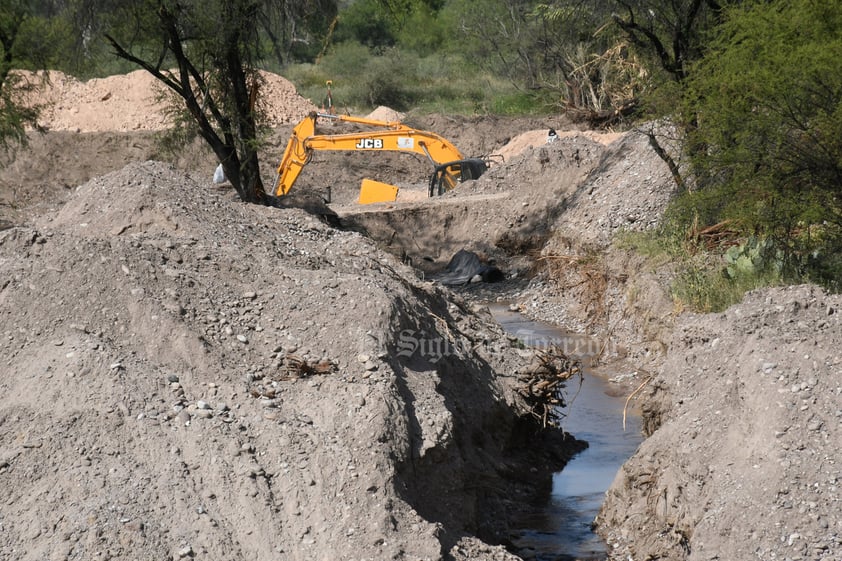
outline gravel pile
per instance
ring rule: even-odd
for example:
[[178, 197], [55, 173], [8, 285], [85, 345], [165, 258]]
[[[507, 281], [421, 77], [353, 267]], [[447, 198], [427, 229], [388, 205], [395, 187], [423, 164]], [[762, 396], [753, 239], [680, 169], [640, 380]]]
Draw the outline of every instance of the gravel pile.
[[647, 412], [653, 433], [617, 475], [599, 519], [599, 527], [614, 550], [612, 559], [808, 559], [829, 561], [842, 558], [842, 516], [839, 444], [842, 439], [842, 297], [827, 295], [812, 285], [751, 292], [742, 303], [720, 314], [684, 316], [673, 336], [667, 360], [653, 384]]
[[[511, 559], [502, 548], [489, 546], [470, 535], [496, 539], [505, 537], [507, 508], [532, 487], [518, 483], [513, 448], [526, 443], [530, 422], [518, 419], [510, 379], [495, 373], [517, 372], [525, 360], [496, 326], [380, 251], [359, 234], [335, 230], [301, 210], [264, 208], [237, 202], [230, 191], [203, 187], [163, 163], [136, 163], [80, 186], [58, 213], [41, 217], [34, 225], [0, 231], [0, 357], [0, 484], [6, 491], [0, 517], [0, 559], [161, 559], [439, 559], [450, 550], [456, 559]], [[545, 485], [551, 471], [532, 478]]]

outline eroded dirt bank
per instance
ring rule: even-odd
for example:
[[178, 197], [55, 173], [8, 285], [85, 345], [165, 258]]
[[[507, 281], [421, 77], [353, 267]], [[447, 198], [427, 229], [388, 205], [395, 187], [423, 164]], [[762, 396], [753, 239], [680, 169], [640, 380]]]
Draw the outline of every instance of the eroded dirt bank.
[[652, 433], [622, 469], [608, 493], [598, 525], [618, 559], [799, 559], [834, 560], [842, 558], [842, 523], [840, 497], [840, 465], [842, 373], [841, 297], [827, 295], [812, 285], [750, 292], [742, 303], [720, 314], [683, 316], [673, 335], [667, 359], [654, 382], [647, 411]]
[[[429, 205], [345, 214], [413, 262], [420, 256], [434, 263], [441, 257], [424, 251], [430, 247], [469, 247], [529, 278], [509, 279], [500, 294], [528, 315], [598, 336], [624, 360], [630, 390], [643, 383], [642, 401], [650, 436], [618, 475], [597, 524], [615, 560], [664, 559], [839, 559], [842, 555], [842, 519], [839, 514], [839, 397], [842, 393], [842, 360], [840, 356], [839, 297], [826, 295], [814, 286], [767, 289], [749, 294], [743, 303], [719, 315], [677, 315], [669, 294], [670, 266], [656, 268], [612, 243], [614, 235], [625, 229], [647, 228], [657, 223], [673, 189], [667, 171], [640, 136], [630, 134], [605, 146], [589, 144], [593, 151], [579, 162], [564, 157], [572, 153], [570, 143], [530, 148], [521, 157]], [[476, 286], [463, 289], [470, 297], [494, 298], [495, 289]], [[525, 251], [541, 266], [537, 269], [517, 268]]]
[[[0, 557], [7, 559], [113, 559], [205, 557], [223, 559], [509, 559], [509, 553], [475, 539], [499, 540], [506, 536], [506, 509], [549, 479], [548, 457], [530, 457], [537, 472], [521, 471], [517, 457], [536, 430], [533, 422], [523, 416], [509, 375], [525, 367], [525, 357], [487, 316], [479, 316], [446, 291], [427, 283], [358, 234], [336, 231], [302, 210], [261, 208], [236, 202], [230, 192], [209, 190], [162, 163], [133, 164], [81, 186], [58, 213], [0, 233], [0, 315], [3, 375], [0, 379], [0, 480], [7, 491], [0, 517]], [[554, 445], [556, 466], [573, 450]]]

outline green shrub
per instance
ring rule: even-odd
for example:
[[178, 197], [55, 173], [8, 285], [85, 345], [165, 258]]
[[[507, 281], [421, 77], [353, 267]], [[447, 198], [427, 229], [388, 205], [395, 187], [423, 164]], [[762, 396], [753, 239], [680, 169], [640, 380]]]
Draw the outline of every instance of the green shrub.
[[382, 104], [403, 111], [438, 112], [464, 114], [534, 114], [546, 111], [549, 104], [537, 97], [519, 92], [507, 81], [492, 76], [465, 62], [460, 56], [452, 54], [434, 54], [424, 57], [413, 56], [399, 48], [388, 49], [379, 53], [353, 42], [347, 42], [335, 46], [318, 64], [296, 64], [284, 69], [283, 74], [293, 82], [301, 95], [320, 105], [325, 95], [325, 80], [331, 80], [334, 103], [341, 110], [362, 111]]
[[741, 301], [746, 292], [757, 288], [780, 285], [784, 282], [782, 253], [771, 240], [761, 240], [750, 238], [742, 244], [733, 246], [724, 251], [711, 250], [698, 243], [688, 239], [687, 230], [683, 230], [666, 221], [656, 230], [622, 233], [615, 238], [616, 246], [646, 257], [653, 270], [663, 267], [669, 267], [674, 273], [670, 286], [670, 291], [678, 310], [688, 310], [698, 312], [717, 312]]
[[[782, 274], [793, 281], [814, 278], [826, 284], [829, 270], [836, 270], [837, 265], [822, 266], [820, 259], [833, 259], [834, 249], [842, 245], [842, 205], [839, 200], [839, 178], [842, 174], [842, 14], [835, 0], [777, 0], [770, 2], [745, 2], [731, 8], [710, 44], [706, 55], [687, 82], [686, 111], [681, 121], [691, 123], [688, 150], [698, 182], [698, 191], [683, 197], [676, 205], [677, 213], [694, 214], [704, 226], [727, 220], [745, 236], [756, 236], [772, 244], [780, 254]], [[824, 230], [821, 238], [803, 235], [817, 229]]]
[[376, 57], [370, 60], [361, 84], [365, 92], [367, 104], [371, 106], [385, 105], [397, 110], [404, 111], [410, 108], [419, 96], [413, 85], [418, 83], [418, 79], [415, 73], [416, 68], [409, 59], [396, 50], [391, 50], [384, 56]]

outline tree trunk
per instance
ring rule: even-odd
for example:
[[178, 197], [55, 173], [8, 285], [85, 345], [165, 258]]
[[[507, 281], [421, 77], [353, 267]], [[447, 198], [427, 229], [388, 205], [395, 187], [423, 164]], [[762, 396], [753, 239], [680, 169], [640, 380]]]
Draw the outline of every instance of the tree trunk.
[[235, 136], [236, 140], [232, 139], [238, 147], [239, 176], [238, 193], [243, 201], [253, 203], [266, 204], [269, 199], [266, 195], [261, 179], [257, 152], [253, 145], [257, 137], [257, 129], [254, 111], [254, 105], [257, 95], [258, 83], [254, 80], [250, 89], [247, 82], [248, 78], [245, 70], [239, 46], [242, 30], [237, 27], [230, 27], [231, 36], [227, 37], [224, 64], [230, 80], [236, 115], [232, 127], [231, 136]]
[[[161, 7], [157, 13], [167, 39], [168, 51], [176, 62], [177, 72], [175, 76], [163, 73], [158, 66], [128, 52], [113, 37], [105, 35], [118, 56], [139, 65], [176, 92], [183, 99], [187, 109], [195, 121], [201, 137], [207, 142], [222, 165], [226, 176], [242, 200], [250, 203], [267, 204], [272, 200], [265, 192], [260, 175], [258, 157], [256, 149], [257, 129], [253, 107], [256, 94], [256, 84], [249, 90], [240, 49], [242, 29], [230, 23], [243, 20], [235, 17], [242, 14], [232, 14], [223, 30], [222, 42], [224, 50], [218, 53], [209, 53], [216, 62], [217, 73], [230, 89], [228, 101], [233, 108], [231, 113], [223, 112], [221, 104], [205, 81], [204, 73], [195, 67], [183, 47], [182, 26], [177, 17], [180, 13]], [[228, 4], [229, 9], [236, 8]]]

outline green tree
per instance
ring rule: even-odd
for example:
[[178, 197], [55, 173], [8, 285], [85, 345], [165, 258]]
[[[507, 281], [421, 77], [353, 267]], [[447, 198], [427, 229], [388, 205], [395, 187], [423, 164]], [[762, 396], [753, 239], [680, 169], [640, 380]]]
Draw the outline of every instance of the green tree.
[[244, 202], [268, 203], [260, 174], [258, 159], [258, 114], [256, 102], [259, 94], [260, 78], [256, 68], [262, 55], [260, 36], [261, 17], [273, 7], [272, 0], [261, 2], [252, 0], [145, 0], [134, 4], [128, 9], [132, 25], [119, 27], [114, 31], [127, 34], [127, 29], [136, 29], [143, 40], [133, 45], [131, 36], [117, 37], [111, 34], [105, 34], [116, 55], [147, 70], [177, 95], [183, 103], [199, 134], [211, 148], [224, 168], [225, 174]]
[[0, 4], [0, 147], [6, 148], [15, 143], [26, 143], [26, 127], [37, 127], [38, 108], [26, 99], [27, 95], [41, 86], [43, 78], [28, 76], [14, 70], [24, 69], [33, 70], [46, 68], [54, 62], [61, 35], [58, 31], [61, 27], [60, 22], [52, 18], [49, 3], [26, 0], [6, 0]]
[[382, 6], [379, 0], [360, 0], [353, 3], [341, 12], [339, 16], [339, 23], [335, 38], [335, 42], [352, 41], [374, 49], [381, 50], [395, 45], [396, 39], [396, 22]]
[[704, 51], [706, 33], [719, 22], [723, 6], [735, 2], [726, 0], [613, 0], [620, 12], [613, 15], [613, 20], [635, 46], [652, 58], [657, 66], [674, 80], [681, 81], [687, 77], [689, 65], [701, 58]]
[[322, 51], [324, 42], [328, 39], [328, 35], [337, 16], [337, 2], [333, 0], [311, 0], [304, 2], [297, 0], [275, 0], [259, 2], [260, 8], [259, 24], [261, 33], [265, 38], [277, 63], [283, 66], [295, 60], [310, 60]]
[[699, 125], [689, 133], [689, 148], [700, 176], [705, 179], [698, 193], [688, 195], [687, 203], [709, 224], [728, 218], [749, 234], [772, 238], [786, 251], [788, 265], [803, 266], [809, 255], [832, 254], [842, 245], [842, 62], [842, 9], [835, 0], [779, 0], [753, 2], [731, 9], [700, 64], [694, 67], [687, 81], [685, 119], [693, 118]]
[[648, 84], [645, 95], [641, 96], [641, 117], [651, 120], [667, 116], [672, 118], [676, 127], [677, 138], [664, 137], [657, 127], [642, 127], [640, 131], [646, 134], [653, 149], [668, 167], [679, 190], [685, 190], [687, 183], [682, 171], [680, 151], [670, 150], [669, 146], [682, 145], [685, 135], [697, 126], [695, 116], [691, 114], [679, 115], [676, 111], [675, 101], [683, 95], [685, 79], [690, 75], [693, 64], [704, 56], [709, 35], [721, 21], [724, 7], [740, 4], [743, 0], [610, 0], [619, 11], [611, 15], [615, 24], [648, 67]]
[[451, 50], [465, 52], [472, 60], [494, 74], [506, 77], [513, 84], [524, 91], [542, 94], [551, 93], [554, 105], [562, 108], [572, 116], [599, 121], [604, 114], [609, 121], [633, 106], [628, 103], [638, 95], [645, 73], [634, 59], [619, 33], [610, 25], [613, 3], [609, 0], [590, 2], [578, 0], [556, 0], [548, 2], [521, 0], [452, 0], [441, 12], [451, 25], [449, 32]]

